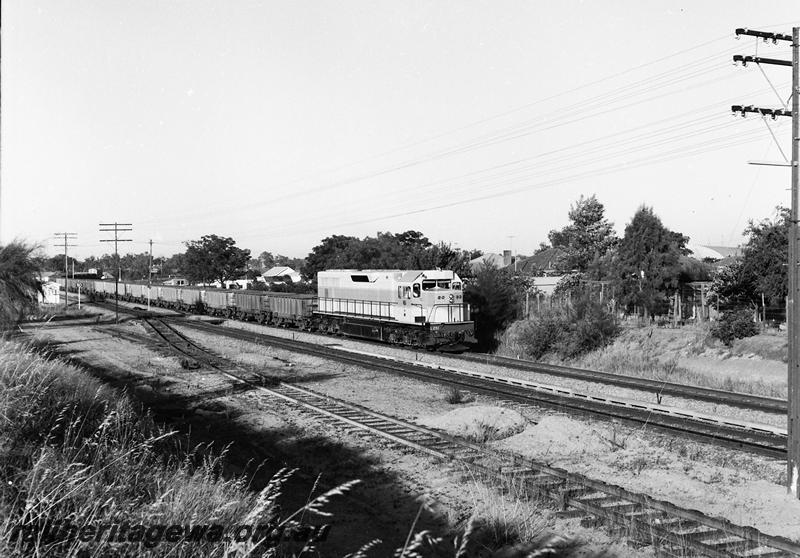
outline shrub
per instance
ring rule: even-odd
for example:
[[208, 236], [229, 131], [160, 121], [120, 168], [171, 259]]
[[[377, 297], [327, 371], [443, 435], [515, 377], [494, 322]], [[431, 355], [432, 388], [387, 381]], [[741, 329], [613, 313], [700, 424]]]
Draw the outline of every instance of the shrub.
[[451, 386], [448, 390], [445, 396], [445, 401], [450, 404], [459, 404], [473, 401], [474, 397], [469, 394], [464, 392], [455, 386]]
[[620, 331], [612, 314], [601, 304], [584, 296], [579, 298], [570, 306], [563, 309], [557, 309], [543, 314], [530, 322], [521, 335], [521, 343], [528, 356], [535, 359], [540, 359], [549, 353], [555, 353], [564, 358], [573, 358], [608, 345]]
[[754, 322], [752, 312], [748, 310], [737, 310], [724, 313], [718, 323], [713, 326], [710, 332], [712, 336], [720, 340], [727, 346], [731, 346], [734, 340], [753, 336], [759, 333], [758, 325]]

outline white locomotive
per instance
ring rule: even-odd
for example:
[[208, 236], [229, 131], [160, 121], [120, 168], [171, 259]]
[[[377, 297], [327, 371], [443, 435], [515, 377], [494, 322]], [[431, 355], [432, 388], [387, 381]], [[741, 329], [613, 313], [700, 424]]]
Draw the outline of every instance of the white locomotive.
[[448, 270], [330, 270], [317, 273], [318, 293], [316, 314], [321, 318], [321, 328], [357, 336], [375, 338], [392, 343], [421, 346], [440, 346], [447, 343], [474, 342], [474, 324], [470, 320], [470, 311], [463, 299], [462, 281], [455, 272]]

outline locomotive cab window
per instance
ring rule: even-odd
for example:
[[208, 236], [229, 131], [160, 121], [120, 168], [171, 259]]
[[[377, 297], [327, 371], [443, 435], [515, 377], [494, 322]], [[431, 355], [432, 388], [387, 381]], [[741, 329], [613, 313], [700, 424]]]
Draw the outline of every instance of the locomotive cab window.
[[397, 288], [397, 292], [398, 298], [402, 298], [403, 294], [403, 288], [402, 286], [398, 286]]
[[436, 282], [438, 288], [446, 289], [450, 289], [450, 281], [448, 280], [439, 280]]
[[411, 292], [412, 294], [412, 289], [410, 286], [406, 286], [402, 288], [404, 289], [404, 295], [406, 299], [410, 299], [412, 297]]
[[433, 280], [423, 280], [422, 283], [422, 290], [426, 290], [424, 291], [435, 289], [437, 286], [437, 281]]
[[413, 297], [416, 298], [420, 297], [421, 293], [420, 283], [414, 283], [413, 286]]
[[457, 282], [453, 282], [452, 287], [453, 290], [461, 290], [461, 283]]

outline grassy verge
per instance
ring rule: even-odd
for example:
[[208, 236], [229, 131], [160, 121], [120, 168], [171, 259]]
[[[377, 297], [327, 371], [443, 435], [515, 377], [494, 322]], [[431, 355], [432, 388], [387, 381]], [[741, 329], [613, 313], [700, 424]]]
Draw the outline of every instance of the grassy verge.
[[[310, 501], [299, 513], [281, 515], [276, 503], [290, 472], [281, 472], [261, 491], [250, 490], [244, 478], [225, 478], [221, 473], [224, 454], [215, 455], [201, 447], [186, 451], [175, 434], [154, 423], [150, 415], [135, 408], [133, 403], [77, 369], [56, 360], [46, 360], [23, 345], [0, 338], [0, 534], [0, 556], [238, 556], [261, 555], [270, 547], [278, 548], [278, 556], [296, 556], [313, 543], [284, 542], [278, 545], [268, 539], [276, 524], [297, 533], [299, 516], [312, 516], [329, 498], [349, 488], [349, 484]], [[172, 542], [168, 537], [167, 526], [221, 526], [188, 543], [174, 528]], [[219, 529], [234, 525], [260, 526], [262, 531], [242, 531], [238, 540], [224, 540]]]
[[[736, 340], [731, 348], [721, 348], [722, 344], [709, 339], [707, 329], [700, 328], [670, 331], [675, 332], [676, 340], [658, 342], [647, 335], [653, 328], [643, 328], [639, 330], [628, 329], [613, 344], [571, 359], [564, 359], [552, 354], [546, 355], [540, 359], [545, 362], [645, 378], [780, 398], [785, 398], [787, 394], [787, 385], [752, 378], [742, 379], [723, 374], [698, 372], [680, 365], [678, 356], [681, 352], [698, 358], [708, 351], [712, 353], [724, 350], [727, 356], [739, 356], [764, 353], [766, 358], [778, 357], [785, 352], [782, 339], [777, 334], [763, 335], [757, 341], [753, 338]], [[538, 360], [527, 352], [525, 322], [520, 321], [512, 325], [502, 336], [497, 354]], [[720, 354], [712, 354], [707, 358], [719, 360]]]
[[570, 361], [564, 364], [577, 367], [678, 383], [781, 398], [785, 398], [787, 394], [787, 386], [756, 379], [740, 379], [724, 375], [696, 372], [680, 365], [676, 357], [660, 357], [645, 345], [637, 352], [625, 347], [610, 346]]

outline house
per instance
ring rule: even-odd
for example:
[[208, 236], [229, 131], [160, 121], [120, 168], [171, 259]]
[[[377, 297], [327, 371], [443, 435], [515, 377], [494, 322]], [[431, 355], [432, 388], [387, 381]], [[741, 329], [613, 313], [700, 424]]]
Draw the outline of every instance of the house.
[[699, 260], [712, 263], [718, 269], [731, 264], [742, 256], [742, 247], [712, 246], [697, 245], [690, 243], [686, 246], [690, 251], [693, 257]]
[[41, 284], [42, 292], [37, 294], [39, 304], [58, 304], [60, 301], [60, 285], [57, 283], [48, 281]]
[[526, 275], [530, 275], [536, 277], [543, 277], [557, 275], [564, 275], [568, 270], [563, 269], [563, 262], [568, 254], [560, 248], [555, 248], [551, 247], [541, 251], [531, 256], [518, 261], [515, 268], [517, 272]]
[[483, 267], [488, 266], [492, 266], [499, 269], [514, 264], [515, 258], [512, 254], [511, 250], [504, 250], [503, 254], [489, 253], [485, 254], [471, 260], [469, 263], [472, 273], [476, 273]]
[[274, 283], [278, 282], [287, 283], [297, 283], [303, 280], [300, 273], [287, 266], [276, 266], [271, 268], [262, 274], [264, 281], [268, 283]]
[[164, 285], [177, 286], [184, 286], [188, 285], [188, 280], [184, 277], [173, 277], [163, 282]]

